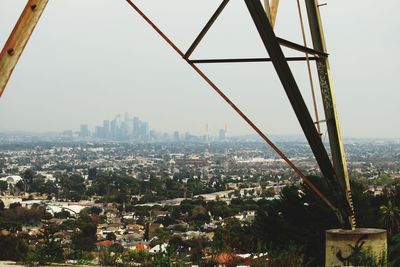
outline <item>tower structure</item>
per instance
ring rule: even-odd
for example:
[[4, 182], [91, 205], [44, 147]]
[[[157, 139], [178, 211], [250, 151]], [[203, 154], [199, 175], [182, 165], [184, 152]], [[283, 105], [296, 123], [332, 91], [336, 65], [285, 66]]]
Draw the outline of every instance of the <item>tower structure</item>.
[[[242, 119], [258, 133], [260, 137], [278, 153], [281, 157], [299, 176], [310, 189], [333, 210], [346, 233], [341, 232], [327, 233], [334, 237], [334, 247], [337, 247], [338, 234], [342, 239], [348, 231], [359, 240], [366, 235], [370, 235], [374, 243], [381, 235], [384, 240], [386, 233], [382, 232], [369, 232], [365, 230], [355, 231], [355, 223], [350, 184], [346, 161], [337, 112], [328, 57], [319, 9], [321, 5], [315, 0], [305, 0], [309, 26], [313, 44], [312, 48], [278, 37], [274, 30], [277, 14], [279, 0], [244, 0], [251, 17], [268, 54], [269, 58], [213, 59], [192, 59], [191, 55], [228, 4], [230, 0], [223, 0], [187, 51], [183, 52], [140, 9], [132, 0], [125, 0], [172, 48], [209, 85]], [[326, 192], [322, 192], [251, 120], [197, 65], [207, 63], [244, 63], [246, 62], [271, 62], [282, 84], [284, 90], [294, 111], [327, 184]], [[0, 97], [13, 70], [46, 5], [49, 0], [29, 0], [19, 20], [0, 54]], [[289, 65], [289, 61], [300, 61], [315, 62], [319, 81], [325, 115], [325, 120], [328, 131], [332, 160], [331, 160], [321, 139], [320, 132], [315, 125], [320, 123], [318, 118], [316, 123], [311, 116]], [[304, 53], [306, 57], [285, 57], [281, 47], [289, 48]], [[303, 27], [301, 11], [298, 0], [300, 19]], [[114, 124], [119, 127], [116, 119], [111, 124], [112, 129]], [[337, 262], [332, 264], [337, 267]], [[305, 32], [302, 26], [303, 36]], [[334, 257], [337, 253], [331, 253]], [[331, 266], [328, 262], [326, 266]]]
[[[144, 14], [132, 0], [126, 0], [129, 5], [191, 66], [210, 86], [216, 92], [270, 145], [320, 198], [335, 212], [344, 228], [355, 228], [349, 178], [338, 119], [327, 52], [319, 10], [320, 6], [317, 0], [305, 0], [313, 48], [278, 37], [273, 29], [276, 21], [279, 0], [244, 0], [247, 8], [267, 52], [270, 58], [215, 59], [192, 59], [191, 56], [208, 31], [213, 25], [230, 1], [223, 0], [187, 51], [183, 52]], [[314, 155], [329, 188], [329, 194], [324, 194], [284, 154], [222, 91], [197, 65], [207, 63], [229, 63], [231, 62], [241, 63], [250, 62], [268, 62], [272, 63]], [[28, 3], [14, 29], [6, 43], [0, 55], [0, 96], [3, 91], [8, 80], [42, 13], [46, 6], [48, 0], [28, 0]], [[320, 137], [320, 133], [308, 109], [289, 65], [289, 61], [314, 61], [316, 64], [325, 114], [325, 121], [327, 126], [332, 157], [332, 162]], [[285, 57], [281, 47], [289, 48], [304, 53], [306, 57]], [[120, 126], [117, 119], [113, 122], [118, 130]], [[142, 125], [146, 134], [147, 127]], [[121, 133], [117, 133], [118, 138]]]
[[204, 157], [207, 159], [208, 159], [210, 155], [209, 148], [210, 144], [209, 143], [209, 128], [207, 123], [206, 126], [206, 131], [204, 143], [205, 147]]
[[227, 174], [228, 174], [229, 170], [229, 165], [228, 152], [228, 148], [227, 131], [227, 124], [225, 124], [224, 133], [224, 141], [223, 139], [224, 145], [224, 173]]
[[209, 171], [209, 159], [210, 155], [209, 148], [209, 131], [208, 122], [206, 125], [206, 132], [204, 140], [205, 151], [204, 152], [204, 165], [202, 168], [202, 178], [203, 180], [207, 180], [208, 179]]

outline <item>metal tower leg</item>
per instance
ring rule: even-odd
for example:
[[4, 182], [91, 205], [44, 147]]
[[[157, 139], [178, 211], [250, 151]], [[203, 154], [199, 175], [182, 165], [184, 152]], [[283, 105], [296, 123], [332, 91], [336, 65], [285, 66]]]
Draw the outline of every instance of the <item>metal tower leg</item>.
[[[355, 219], [351, 193], [350, 182], [346, 160], [337, 113], [335, 96], [333, 88], [328, 57], [324, 57], [316, 61], [317, 69], [325, 114], [330, 146], [331, 150], [333, 165], [341, 187], [346, 194], [347, 200], [352, 212], [351, 223], [353, 228], [355, 228]], [[313, 45], [314, 49], [320, 51], [327, 52], [321, 19], [318, 4], [318, 0], [305, 0]]]
[[[323, 174], [328, 181], [332, 195], [335, 201], [341, 209], [343, 219], [349, 217], [349, 211], [346, 206], [344, 192], [339, 185], [335, 172], [327, 152], [315, 127], [314, 123], [302, 96], [294, 77], [286, 60], [277, 38], [267, 17], [261, 3], [257, 0], [245, 0], [247, 6], [259, 33], [264, 45], [268, 52], [279, 77], [300, 124]], [[344, 227], [349, 227], [348, 222], [343, 221]]]

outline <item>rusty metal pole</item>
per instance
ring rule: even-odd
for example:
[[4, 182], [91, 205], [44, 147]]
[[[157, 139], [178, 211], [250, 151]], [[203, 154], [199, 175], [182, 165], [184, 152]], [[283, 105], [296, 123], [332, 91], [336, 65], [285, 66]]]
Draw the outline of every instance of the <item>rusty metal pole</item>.
[[29, 0], [13, 30], [0, 54], [0, 98], [4, 91], [8, 81], [19, 59], [22, 54], [24, 49], [42, 14], [49, 0]]

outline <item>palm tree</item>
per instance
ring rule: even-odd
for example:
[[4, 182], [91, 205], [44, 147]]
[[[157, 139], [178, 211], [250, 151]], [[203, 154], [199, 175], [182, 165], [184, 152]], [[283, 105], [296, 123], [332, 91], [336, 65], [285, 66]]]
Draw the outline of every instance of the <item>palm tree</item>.
[[382, 225], [384, 225], [388, 231], [388, 235], [390, 236], [394, 233], [397, 232], [400, 222], [400, 208], [391, 200], [389, 200], [387, 204], [388, 205], [383, 205], [380, 207], [381, 221]]

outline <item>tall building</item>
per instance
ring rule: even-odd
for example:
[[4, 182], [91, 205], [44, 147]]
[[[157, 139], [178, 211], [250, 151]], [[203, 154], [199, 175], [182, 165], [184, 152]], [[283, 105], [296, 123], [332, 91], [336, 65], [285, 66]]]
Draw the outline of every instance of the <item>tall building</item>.
[[71, 130], [65, 130], [63, 133], [64, 136], [71, 137], [73, 136], [73, 131]]
[[206, 126], [206, 133], [204, 137], [205, 151], [204, 157], [205, 156], [207, 159], [209, 156], [209, 138], [208, 123]]
[[111, 139], [115, 139], [117, 135], [117, 123], [116, 119], [113, 119], [110, 124], [110, 137]]
[[105, 138], [109, 138], [111, 137], [110, 126], [110, 121], [108, 120], [104, 120], [103, 122], [104, 136]]
[[136, 139], [139, 135], [140, 127], [140, 121], [138, 117], [134, 117], [133, 120], [133, 134]]
[[104, 127], [100, 126], [97, 126], [95, 130], [95, 137], [100, 138], [105, 138], [105, 134]]
[[81, 126], [80, 124], [80, 129], [79, 136], [82, 137], [86, 137], [90, 136], [90, 132], [88, 128], [88, 125], [86, 124], [82, 124]]
[[125, 111], [123, 124], [122, 128], [123, 134], [126, 138], [127, 137], [129, 136], [129, 129], [128, 131], [129, 125], [129, 114], [130, 113], [126, 112]]
[[225, 129], [220, 129], [219, 132], [219, 138], [217, 138], [221, 141], [224, 141], [226, 137], [226, 133]]
[[[114, 119], [110, 121], [105, 119], [102, 126], [97, 126], [93, 135], [99, 138], [110, 139], [119, 141], [126, 140], [139, 140], [143, 141], [156, 140], [161, 140], [164, 136], [154, 131], [151, 133], [148, 122], [142, 121], [137, 117], [131, 118], [127, 112], [123, 114], [123, 118], [120, 114], [116, 115]], [[88, 134], [83, 124], [82, 128], [80, 136], [87, 136]], [[166, 139], [170, 138], [167, 135], [165, 138]]]
[[173, 137], [173, 141], [176, 142], [180, 142], [180, 135], [178, 131], [175, 131]]
[[149, 126], [148, 122], [143, 122], [142, 127], [143, 127], [142, 130], [142, 136], [146, 139], [149, 133]]

